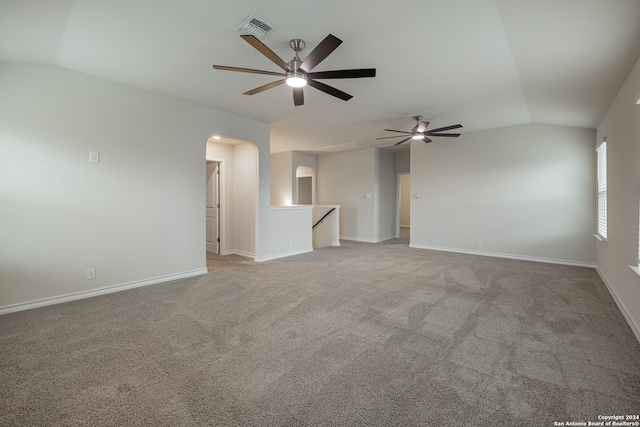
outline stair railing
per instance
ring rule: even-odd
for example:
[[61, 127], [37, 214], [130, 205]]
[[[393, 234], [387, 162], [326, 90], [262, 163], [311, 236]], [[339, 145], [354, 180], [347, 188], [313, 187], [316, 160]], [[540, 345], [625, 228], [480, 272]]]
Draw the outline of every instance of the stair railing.
[[313, 229], [325, 219], [329, 214], [335, 210], [335, 208], [331, 208], [323, 217], [312, 226], [312, 230]]

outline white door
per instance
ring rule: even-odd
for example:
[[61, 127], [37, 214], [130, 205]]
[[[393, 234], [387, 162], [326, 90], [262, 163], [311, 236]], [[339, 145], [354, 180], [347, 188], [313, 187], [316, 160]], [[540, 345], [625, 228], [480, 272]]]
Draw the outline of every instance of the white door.
[[219, 254], [220, 243], [219, 234], [219, 214], [220, 210], [219, 197], [219, 162], [208, 162], [206, 174], [206, 251]]

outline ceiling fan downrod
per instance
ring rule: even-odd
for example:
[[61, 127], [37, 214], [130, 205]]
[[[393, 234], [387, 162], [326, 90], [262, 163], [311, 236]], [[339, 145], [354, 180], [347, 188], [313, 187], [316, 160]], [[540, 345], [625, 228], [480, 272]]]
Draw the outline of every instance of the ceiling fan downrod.
[[423, 139], [424, 136], [420, 130], [419, 132], [419, 128], [422, 118], [423, 120], [423, 115], [417, 115], [412, 117], [414, 118], [412, 119], [416, 120], [416, 124], [412, 129], [411, 134], [411, 138], [414, 139]]
[[295, 56], [288, 64], [292, 71], [287, 71], [285, 79], [286, 79], [286, 84], [292, 87], [302, 87], [306, 86], [307, 82], [307, 76], [305, 72], [299, 69], [301, 64], [302, 64], [302, 60], [299, 56], [299, 52], [303, 50], [306, 46], [304, 41], [300, 39], [292, 39], [289, 44], [294, 51], [295, 52]]

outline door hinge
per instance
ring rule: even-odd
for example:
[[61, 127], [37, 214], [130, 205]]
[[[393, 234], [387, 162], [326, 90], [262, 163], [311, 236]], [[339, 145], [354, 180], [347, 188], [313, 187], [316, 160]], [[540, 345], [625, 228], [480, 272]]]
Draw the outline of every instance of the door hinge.
[[218, 237], [217, 240], [217, 242], [220, 242], [220, 237]]
[[218, 202], [217, 207], [218, 208], [220, 208], [220, 204]]

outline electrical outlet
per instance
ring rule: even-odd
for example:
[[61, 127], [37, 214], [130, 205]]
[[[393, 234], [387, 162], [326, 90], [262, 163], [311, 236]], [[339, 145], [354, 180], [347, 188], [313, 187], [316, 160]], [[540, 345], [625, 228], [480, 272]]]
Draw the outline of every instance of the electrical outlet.
[[481, 239], [477, 239], [476, 242], [476, 246], [481, 246], [482, 244], [482, 243]]
[[86, 270], [86, 276], [87, 280], [91, 280], [96, 278], [96, 269], [94, 268], [90, 268]]
[[90, 152], [89, 155], [89, 162], [92, 163], [99, 163], [99, 152]]
[[293, 246], [294, 245], [294, 241], [292, 238], [290, 241], [290, 246]]

